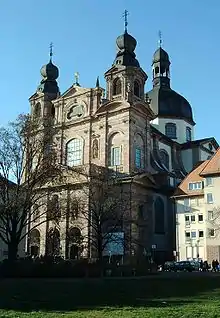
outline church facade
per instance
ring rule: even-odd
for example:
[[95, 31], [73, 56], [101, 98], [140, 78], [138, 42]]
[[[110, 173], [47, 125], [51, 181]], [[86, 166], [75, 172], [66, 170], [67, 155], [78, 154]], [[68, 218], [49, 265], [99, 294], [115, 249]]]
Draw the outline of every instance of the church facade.
[[[95, 88], [84, 88], [77, 81], [61, 95], [57, 82], [59, 70], [51, 61], [41, 69], [42, 80], [36, 92], [30, 99], [31, 115], [40, 118], [50, 118], [57, 132], [54, 138], [59, 164], [67, 169], [73, 167], [81, 167], [93, 165], [114, 171], [121, 178], [126, 178], [126, 186], [130, 188], [129, 201], [129, 220], [119, 230], [129, 232], [130, 240], [134, 237], [139, 237], [140, 244], [136, 247], [129, 247], [124, 250], [125, 255], [137, 255], [152, 254], [158, 263], [172, 258], [175, 254], [176, 249], [175, 236], [175, 205], [171, 197], [176, 187], [198, 161], [205, 160], [214, 154], [218, 146], [214, 138], [207, 138], [200, 140], [194, 140], [194, 133], [195, 124], [191, 107], [188, 101], [170, 88], [170, 61], [167, 52], [160, 46], [154, 54], [152, 66], [153, 72], [153, 87], [151, 91], [145, 93], [145, 84], [148, 77], [136, 58], [135, 49], [138, 42], [126, 31], [116, 39], [117, 49], [116, 56], [112, 66], [105, 74], [106, 90], [100, 87], [98, 78]], [[65, 238], [68, 231], [79, 233], [83, 236], [88, 232], [76, 217], [70, 221], [64, 220], [58, 224], [49, 221], [41, 224], [34, 231], [35, 239], [28, 238], [28, 252], [37, 255], [48, 253], [47, 245], [48, 235], [50, 231], [56, 234], [56, 241], [59, 247], [59, 255], [65, 258], [92, 257], [87, 251], [77, 248], [75, 244], [67, 243]], [[60, 187], [51, 185], [50, 192], [50, 197], [58, 202], [62, 199], [66, 204], [62, 205], [64, 209], [68, 209], [68, 200], [75, 190], [74, 181]]]

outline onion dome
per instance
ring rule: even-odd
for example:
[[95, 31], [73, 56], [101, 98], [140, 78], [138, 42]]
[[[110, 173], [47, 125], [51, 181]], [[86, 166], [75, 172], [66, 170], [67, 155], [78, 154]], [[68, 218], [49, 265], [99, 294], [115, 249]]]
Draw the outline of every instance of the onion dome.
[[132, 53], [135, 50], [137, 43], [136, 39], [129, 34], [128, 34], [126, 30], [125, 33], [117, 37], [116, 42], [117, 46], [120, 51], [127, 51]]
[[169, 56], [167, 52], [160, 47], [155, 51], [155, 52], [153, 56], [153, 63], [162, 62], [169, 62], [170, 64], [169, 60]]
[[57, 67], [53, 64], [51, 60], [49, 60], [51, 61], [47, 64], [43, 66], [42, 67], [40, 71], [41, 74], [44, 79], [51, 80], [53, 81], [57, 79], [59, 75], [59, 71]]

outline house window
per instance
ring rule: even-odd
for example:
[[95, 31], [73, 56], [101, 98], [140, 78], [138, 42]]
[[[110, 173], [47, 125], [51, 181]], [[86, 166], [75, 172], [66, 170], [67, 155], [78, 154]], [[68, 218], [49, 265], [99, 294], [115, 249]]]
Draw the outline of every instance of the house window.
[[213, 229], [209, 229], [208, 231], [209, 237], [214, 237], [215, 235], [215, 230]]
[[212, 178], [211, 177], [207, 177], [206, 180], [206, 186], [208, 186], [212, 185]]
[[195, 221], [195, 215], [191, 215], [191, 222], [194, 223]]
[[121, 94], [122, 90], [122, 86], [121, 81], [119, 78], [116, 78], [113, 83], [113, 95], [117, 95]]
[[186, 141], [188, 142], [192, 140], [192, 136], [191, 129], [190, 127], [186, 127]]
[[111, 166], [117, 166], [121, 165], [121, 147], [114, 147], [110, 150], [112, 150], [111, 157]]
[[212, 193], [207, 193], [207, 203], [209, 204], [213, 203], [213, 197]]
[[177, 138], [176, 135], [176, 124], [172, 123], [167, 123], [165, 126], [165, 135], [170, 138], [172, 139], [176, 139]]
[[187, 224], [190, 220], [190, 218], [187, 214], [187, 216], [185, 216], [185, 222], [187, 222]]
[[158, 197], [155, 202], [154, 206], [155, 218], [155, 233], [158, 234], [164, 234], [165, 232], [165, 217], [164, 204], [163, 200], [159, 197]]
[[188, 241], [190, 238], [190, 232], [185, 232], [185, 236]]
[[194, 239], [196, 238], [196, 231], [192, 231], [191, 234], [191, 238]]
[[66, 154], [67, 159], [66, 161], [68, 166], [77, 166], [82, 165], [83, 161], [83, 143], [82, 139], [71, 139], [67, 144], [67, 156]]
[[209, 221], [213, 220], [213, 211], [208, 211], [208, 219]]
[[202, 189], [202, 182], [192, 182], [194, 183], [189, 183], [189, 187], [188, 185], [189, 190], [193, 190], [191, 191], [196, 190]]
[[163, 164], [167, 169], [168, 171], [169, 169], [169, 156], [166, 150], [162, 149], [160, 151], [160, 157], [161, 161]]
[[198, 215], [198, 220], [199, 222], [203, 222], [203, 215], [201, 214]]
[[204, 236], [204, 231], [200, 230], [199, 231], [199, 238], [203, 238]]
[[134, 95], [138, 97], [140, 97], [140, 85], [138, 81], [136, 80], [135, 79], [134, 86]]

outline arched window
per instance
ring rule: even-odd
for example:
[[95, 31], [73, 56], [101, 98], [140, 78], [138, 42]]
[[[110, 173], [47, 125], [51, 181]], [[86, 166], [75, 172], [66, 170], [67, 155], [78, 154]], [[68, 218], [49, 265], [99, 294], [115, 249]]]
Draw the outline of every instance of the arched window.
[[60, 232], [55, 228], [53, 228], [49, 230], [47, 234], [46, 254], [50, 256], [60, 256]]
[[110, 137], [109, 144], [109, 165], [112, 166], [120, 166], [122, 163], [122, 153], [121, 138], [120, 133], [115, 133]]
[[186, 141], [188, 142], [192, 140], [192, 135], [191, 128], [190, 127], [186, 127]]
[[144, 146], [144, 142], [142, 136], [140, 134], [136, 134], [134, 139], [135, 151], [135, 167], [138, 169], [143, 169], [145, 166]]
[[155, 67], [155, 74], [156, 76], [159, 72], [159, 67], [157, 67], [159, 66]]
[[116, 78], [113, 83], [113, 95], [117, 95], [121, 94], [122, 90], [122, 86], [121, 81], [119, 78]]
[[140, 85], [138, 81], [136, 80], [135, 79], [134, 86], [134, 95], [138, 97], [140, 97]]
[[40, 252], [40, 234], [39, 230], [35, 229], [33, 229], [32, 231], [31, 229], [30, 236], [30, 252], [31, 256], [35, 256], [33, 257], [39, 256]]
[[172, 139], [176, 139], [177, 138], [176, 135], [176, 124], [174, 123], [167, 123], [165, 126], [165, 135], [170, 138]]
[[155, 234], [164, 234], [165, 232], [165, 217], [164, 204], [163, 200], [159, 197], [155, 200], [154, 207], [154, 224]]
[[34, 119], [37, 119], [41, 117], [41, 105], [42, 104], [38, 103], [34, 106], [34, 113], [33, 111]]
[[168, 170], [169, 170], [169, 156], [166, 150], [162, 149], [160, 151], [160, 157], [161, 161]]
[[72, 139], [67, 143], [66, 150], [66, 162], [68, 166], [78, 166], [83, 164], [83, 143], [82, 139]]
[[76, 227], [72, 227], [74, 228], [70, 228], [67, 233], [68, 234], [69, 252], [69, 258], [72, 259], [78, 259], [80, 256], [80, 254], [82, 246], [83, 237], [82, 237], [80, 229]]
[[98, 139], [94, 139], [93, 141], [92, 150], [92, 155], [93, 159], [94, 159], [98, 158], [99, 154], [99, 144]]
[[61, 216], [61, 211], [59, 201], [59, 196], [57, 195], [53, 195], [49, 202], [48, 213], [49, 220], [50, 219], [55, 220], [55, 221], [59, 219]]

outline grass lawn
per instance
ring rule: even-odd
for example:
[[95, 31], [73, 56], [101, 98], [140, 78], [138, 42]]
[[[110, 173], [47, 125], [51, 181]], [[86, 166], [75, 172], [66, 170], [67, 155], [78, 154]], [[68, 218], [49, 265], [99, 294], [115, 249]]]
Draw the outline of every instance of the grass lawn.
[[0, 280], [0, 317], [15, 317], [19, 318], [30, 317], [36, 318], [41, 317], [46, 318], [61, 317], [112, 318], [110, 317], [130, 318], [147, 317], [151, 318], [179, 317], [184, 318], [189, 317], [195, 318], [200, 317], [209, 318], [220, 317], [220, 274], [208, 273], [210, 274], [200, 273], [176, 273], [174, 274], [161, 274], [154, 277], [131, 279], [83, 279], [79, 280], [67, 279], [6, 279]]

